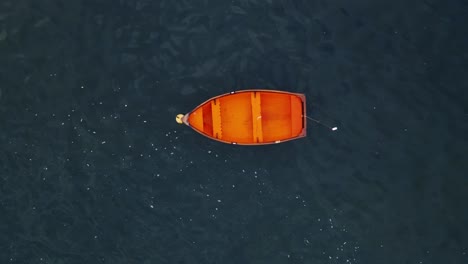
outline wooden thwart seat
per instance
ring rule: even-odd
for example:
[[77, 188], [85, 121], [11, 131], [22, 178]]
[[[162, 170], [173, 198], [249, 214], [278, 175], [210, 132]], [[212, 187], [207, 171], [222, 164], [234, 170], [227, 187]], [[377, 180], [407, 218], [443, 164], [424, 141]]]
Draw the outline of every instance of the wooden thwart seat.
[[221, 115], [221, 110], [220, 101], [219, 99], [215, 99], [211, 101], [212, 113], [212, 120], [213, 132], [213, 136], [219, 139], [222, 139], [222, 134]]
[[262, 125], [261, 104], [261, 98], [260, 93], [254, 92], [251, 93], [252, 116], [253, 134], [253, 138], [255, 142], [259, 143], [263, 142], [263, 132]]

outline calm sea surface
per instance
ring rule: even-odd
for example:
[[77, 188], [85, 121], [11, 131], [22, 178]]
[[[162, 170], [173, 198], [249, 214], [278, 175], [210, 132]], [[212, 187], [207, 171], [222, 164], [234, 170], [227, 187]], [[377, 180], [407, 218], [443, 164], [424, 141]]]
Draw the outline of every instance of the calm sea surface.
[[[0, 263], [168, 263], [175, 264], [368, 263], [468, 263], [468, 2], [463, 0], [390, 1], [242, 0], [231, 1], [199, 0], [189, 1], [143, 0], [1, 0], [0, 5]], [[282, 144], [257, 147], [232, 146], [212, 141], [175, 122], [175, 114], [186, 113], [211, 96], [248, 88], [276, 89], [307, 94], [308, 115], [338, 129], [334, 132], [309, 121], [308, 138]]]

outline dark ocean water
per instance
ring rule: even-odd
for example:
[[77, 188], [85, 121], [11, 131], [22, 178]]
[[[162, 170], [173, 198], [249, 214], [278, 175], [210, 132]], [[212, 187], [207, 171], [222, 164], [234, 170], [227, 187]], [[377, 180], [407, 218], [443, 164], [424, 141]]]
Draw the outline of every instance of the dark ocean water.
[[[309, 1], [241, 0], [234, 1], [78, 0], [1, 0], [0, 9], [0, 263], [173, 263], [177, 264], [278, 263], [468, 263], [468, 2], [463, 0], [389, 1]], [[307, 138], [278, 145], [255, 147], [232, 146], [212, 141], [173, 121], [176, 114], [187, 112], [211, 96], [248, 88], [270, 88], [307, 94], [309, 116], [340, 128], [335, 133], [311, 122]]]

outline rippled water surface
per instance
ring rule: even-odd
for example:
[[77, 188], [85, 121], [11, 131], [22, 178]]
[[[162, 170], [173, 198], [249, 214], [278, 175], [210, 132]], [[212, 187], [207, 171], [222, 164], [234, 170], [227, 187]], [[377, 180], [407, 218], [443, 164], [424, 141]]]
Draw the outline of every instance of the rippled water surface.
[[[217, 263], [468, 263], [468, 76], [467, 1], [392, 1], [238, 0], [234, 1], [96, 0], [2, 0], [0, 6], [0, 263]], [[249, 147], [225, 145], [208, 139], [174, 121], [175, 114], [187, 112], [211, 96], [248, 88], [269, 88], [306, 94], [308, 115], [340, 129], [334, 132], [309, 121], [308, 138], [277, 145]]]

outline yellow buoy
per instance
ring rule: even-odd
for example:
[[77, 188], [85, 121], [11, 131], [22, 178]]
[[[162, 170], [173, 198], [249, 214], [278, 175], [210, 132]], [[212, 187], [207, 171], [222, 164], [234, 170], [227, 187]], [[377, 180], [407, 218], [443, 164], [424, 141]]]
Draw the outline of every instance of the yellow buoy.
[[178, 114], [176, 117], [176, 122], [180, 124], [183, 124], [183, 120], [184, 114]]

